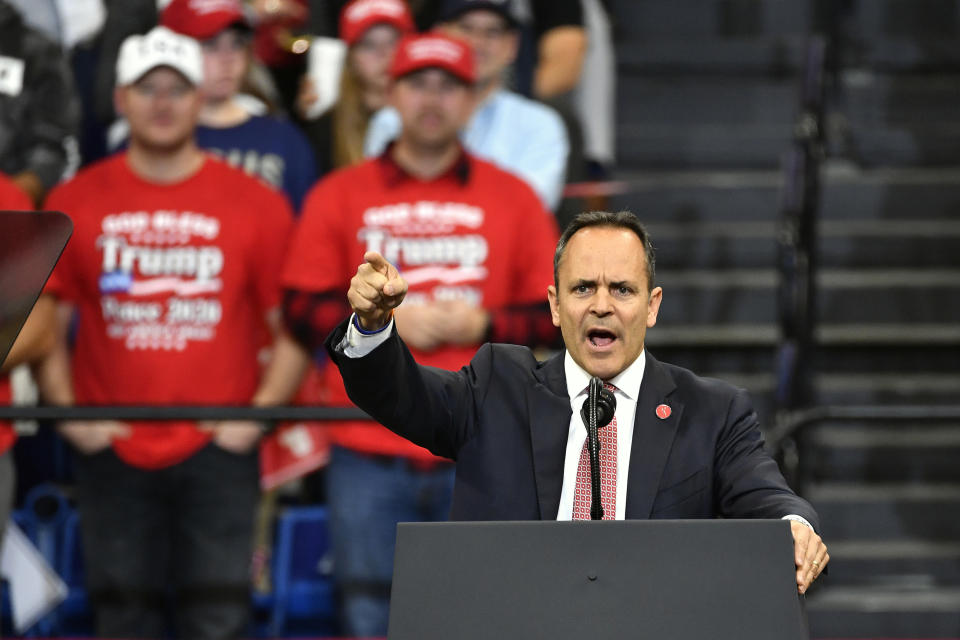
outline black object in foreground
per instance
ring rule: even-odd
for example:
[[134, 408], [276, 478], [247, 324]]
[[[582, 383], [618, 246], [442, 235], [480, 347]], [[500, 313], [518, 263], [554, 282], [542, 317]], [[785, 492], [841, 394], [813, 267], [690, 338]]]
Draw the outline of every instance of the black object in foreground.
[[0, 364], [4, 361], [31, 311], [73, 231], [73, 224], [67, 216], [59, 212], [11, 211], [0, 211]]

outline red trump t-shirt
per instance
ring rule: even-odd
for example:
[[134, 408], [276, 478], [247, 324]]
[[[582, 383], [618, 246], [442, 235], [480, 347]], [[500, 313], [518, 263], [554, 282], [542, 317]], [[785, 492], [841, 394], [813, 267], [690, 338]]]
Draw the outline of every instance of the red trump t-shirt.
[[[554, 219], [526, 183], [489, 163], [465, 153], [449, 172], [429, 181], [409, 175], [391, 160], [389, 151], [381, 157], [329, 175], [308, 194], [283, 272], [283, 287], [304, 291], [333, 291], [344, 296], [366, 250], [376, 250], [397, 267], [410, 286], [404, 306], [458, 299], [488, 310], [546, 301], [546, 289], [552, 282], [552, 259], [558, 235]], [[426, 461], [435, 460], [432, 454], [374, 423], [352, 421], [331, 424], [331, 442], [366, 453], [403, 456]], [[455, 371], [468, 363], [479, 346], [446, 346], [427, 352], [411, 350], [419, 363]], [[324, 372], [330, 405], [350, 406], [338, 369], [329, 364]]]
[[[34, 209], [33, 204], [27, 195], [11, 180], [5, 174], [0, 174], [0, 210], [13, 211], [29, 211]], [[0, 422], [0, 454], [5, 453], [13, 445], [16, 435], [11, 424], [4, 422]], [[0, 404], [9, 405], [12, 400], [12, 392], [9, 375], [0, 374]]]
[[[293, 217], [285, 198], [256, 180], [210, 156], [193, 176], [172, 184], [157, 184], [142, 179], [129, 168], [126, 154], [119, 154], [92, 166], [52, 192], [45, 206], [72, 217], [76, 230], [47, 286], [48, 292], [77, 306], [78, 324], [72, 360], [73, 383], [77, 404], [244, 404], [249, 402], [261, 376], [256, 354], [264, 341], [266, 312], [280, 306], [279, 273]], [[204, 446], [211, 437], [191, 422], [144, 423], [134, 423], [131, 437], [114, 440], [114, 450], [126, 463], [151, 470], [180, 462]]]

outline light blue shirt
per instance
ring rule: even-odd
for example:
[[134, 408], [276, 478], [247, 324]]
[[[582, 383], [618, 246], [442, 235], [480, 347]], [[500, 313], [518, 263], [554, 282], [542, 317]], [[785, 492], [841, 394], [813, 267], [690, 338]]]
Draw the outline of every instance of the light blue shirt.
[[[561, 200], [564, 183], [569, 144], [565, 128], [560, 116], [550, 107], [505, 90], [498, 90], [476, 109], [466, 127], [461, 133], [461, 140], [468, 151], [518, 176], [531, 186], [548, 210], [554, 211]], [[385, 107], [375, 114], [368, 127], [364, 148], [365, 155], [369, 157], [380, 155], [391, 141], [399, 135], [401, 128], [399, 113], [391, 107]]]

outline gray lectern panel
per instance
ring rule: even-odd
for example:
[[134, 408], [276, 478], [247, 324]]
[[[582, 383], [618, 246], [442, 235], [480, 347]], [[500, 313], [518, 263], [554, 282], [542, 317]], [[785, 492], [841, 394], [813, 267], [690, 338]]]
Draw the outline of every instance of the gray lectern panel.
[[398, 530], [389, 633], [389, 640], [496, 640], [540, 638], [547, 640], [645, 638], [653, 640], [801, 640], [808, 635], [794, 579], [793, 553], [789, 522], [772, 520], [512, 522], [400, 524]]

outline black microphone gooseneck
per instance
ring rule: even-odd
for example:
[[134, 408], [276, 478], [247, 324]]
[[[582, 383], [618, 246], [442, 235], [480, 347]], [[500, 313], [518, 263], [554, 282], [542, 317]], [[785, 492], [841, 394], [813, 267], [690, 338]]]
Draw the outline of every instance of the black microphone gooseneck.
[[602, 520], [604, 515], [601, 499], [601, 471], [599, 461], [599, 450], [598, 429], [603, 427], [610, 423], [614, 416], [616, 405], [616, 401], [612, 392], [605, 388], [602, 380], [597, 377], [592, 377], [588, 387], [588, 398], [584, 402], [581, 409], [581, 416], [587, 429], [591, 476], [591, 520]]

